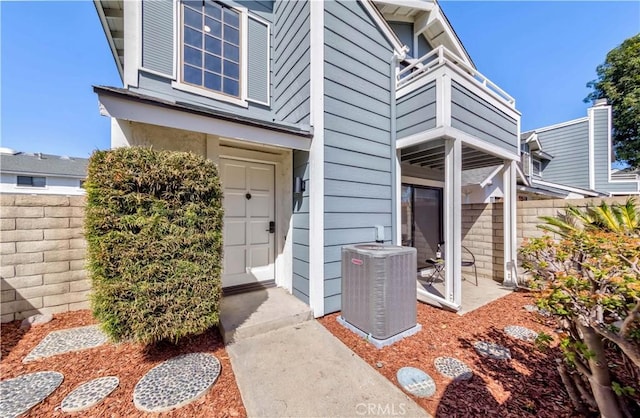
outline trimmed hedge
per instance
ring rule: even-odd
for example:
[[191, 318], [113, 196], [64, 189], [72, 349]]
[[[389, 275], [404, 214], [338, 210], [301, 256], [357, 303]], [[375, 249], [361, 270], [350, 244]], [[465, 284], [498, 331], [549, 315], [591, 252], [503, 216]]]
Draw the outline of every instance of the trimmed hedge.
[[92, 301], [93, 314], [100, 322], [104, 331], [115, 341], [134, 341], [148, 344], [163, 340], [175, 341], [187, 335], [200, 333], [218, 324], [221, 292], [222, 234], [222, 194], [216, 164], [192, 153], [164, 151], [133, 147], [94, 152], [90, 159], [85, 187], [87, 194], [85, 233], [88, 244], [88, 267], [93, 286]]

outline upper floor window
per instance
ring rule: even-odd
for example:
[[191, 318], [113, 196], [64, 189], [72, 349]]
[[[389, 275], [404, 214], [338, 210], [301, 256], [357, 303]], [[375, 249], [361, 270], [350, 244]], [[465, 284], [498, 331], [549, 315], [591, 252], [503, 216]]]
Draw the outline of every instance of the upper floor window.
[[542, 169], [542, 165], [541, 161], [536, 159], [532, 159], [532, 174], [537, 176], [541, 176]]
[[181, 62], [182, 70], [182, 82], [237, 98], [241, 97], [241, 82], [240, 78], [241, 70], [241, 13], [223, 4], [210, 0], [202, 1], [184, 1], [182, 7], [182, 58]]
[[17, 186], [28, 187], [38, 187], [42, 188], [46, 187], [46, 177], [23, 176], [17, 176]]

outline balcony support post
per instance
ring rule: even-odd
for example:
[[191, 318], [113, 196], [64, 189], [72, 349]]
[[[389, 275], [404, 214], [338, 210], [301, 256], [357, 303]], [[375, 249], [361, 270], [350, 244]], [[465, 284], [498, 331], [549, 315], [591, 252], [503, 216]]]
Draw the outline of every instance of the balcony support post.
[[503, 286], [515, 287], [517, 283], [517, 260], [516, 207], [517, 203], [516, 174], [516, 162], [512, 160], [505, 160], [503, 172], [504, 195], [503, 210], [504, 258], [503, 262], [504, 266], [504, 273]]
[[445, 140], [445, 177], [444, 200], [444, 234], [445, 246], [444, 250], [445, 262], [445, 299], [457, 305], [461, 305], [461, 287], [462, 283], [461, 266], [461, 208], [462, 140], [453, 138]]

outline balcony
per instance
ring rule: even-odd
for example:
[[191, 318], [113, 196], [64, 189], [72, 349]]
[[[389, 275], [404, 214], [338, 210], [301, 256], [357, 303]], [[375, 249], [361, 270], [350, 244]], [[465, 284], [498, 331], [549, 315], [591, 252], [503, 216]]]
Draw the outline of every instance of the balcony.
[[[445, 47], [441, 46], [418, 59], [403, 61], [397, 72], [396, 85], [398, 143], [404, 148], [421, 144], [423, 149], [425, 143], [435, 139], [458, 138], [463, 141], [463, 160], [480, 162], [466, 166], [471, 167], [493, 164], [499, 159], [519, 159], [519, 136], [520, 114], [515, 108], [515, 99], [475, 69], [464, 63]], [[421, 160], [421, 165], [442, 166], [442, 154], [436, 155], [430, 160]], [[481, 162], [480, 154], [487, 156], [486, 162]]]

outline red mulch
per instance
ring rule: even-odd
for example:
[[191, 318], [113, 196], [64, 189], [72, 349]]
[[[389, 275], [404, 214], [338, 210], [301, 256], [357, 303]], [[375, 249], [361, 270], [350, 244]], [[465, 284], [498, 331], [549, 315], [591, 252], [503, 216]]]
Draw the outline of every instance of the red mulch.
[[160, 363], [176, 355], [193, 352], [206, 352], [215, 355], [221, 362], [221, 374], [212, 388], [201, 398], [184, 407], [165, 413], [152, 415], [174, 417], [230, 417], [247, 416], [229, 359], [217, 329], [212, 329], [201, 335], [185, 339], [178, 344], [160, 344], [150, 349], [134, 344], [108, 344], [92, 349], [58, 355], [23, 364], [22, 359], [51, 331], [87, 325], [96, 323], [89, 311], [78, 311], [55, 315], [50, 323], [34, 327], [25, 332], [20, 330], [20, 320], [2, 325], [0, 375], [6, 379], [33, 372], [49, 370], [61, 372], [65, 378], [60, 387], [42, 403], [32, 408], [26, 416], [33, 417], [61, 417], [70, 415], [56, 409], [66, 395], [80, 384], [95, 378], [113, 375], [120, 379], [120, 385], [109, 397], [95, 407], [76, 415], [86, 417], [142, 417], [151, 415], [138, 410], [133, 405], [133, 390], [135, 385], [144, 374]]
[[[524, 305], [534, 303], [533, 295], [525, 293], [514, 293], [463, 316], [418, 303], [418, 321], [424, 328], [417, 334], [380, 350], [342, 326], [336, 320], [337, 314], [329, 315], [319, 320], [323, 325], [351, 349], [397, 386], [396, 373], [400, 367], [413, 366], [423, 370], [436, 380], [437, 393], [429, 399], [412, 398], [435, 417], [520, 417], [527, 416], [550, 417], [577, 417], [556, 369], [555, 358], [561, 358], [557, 337], [546, 350], [537, 349], [534, 344], [513, 339], [504, 334], [503, 328], [508, 325], [519, 325], [555, 336], [552, 330], [537, 313], [530, 313], [523, 309]], [[440, 356], [452, 356], [461, 360], [474, 370], [474, 377], [468, 381], [455, 382], [440, 375], [433, 365], [434, 359]], [[494, 342], [509, 348], [513, 358], [509, 361], [491, 360], [478, 355], [473, 347], [473, 343], [480, 340]], [[377, 369], [377, 362], [382, 362], [382, 367]]]

